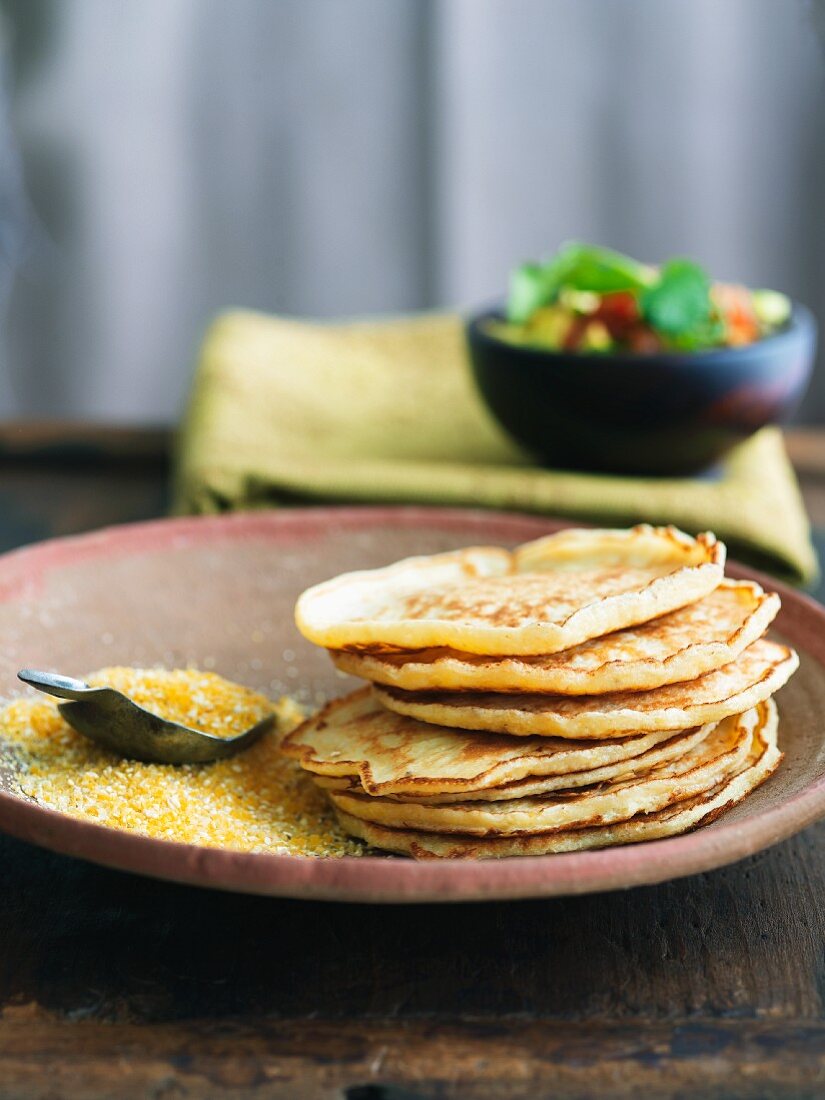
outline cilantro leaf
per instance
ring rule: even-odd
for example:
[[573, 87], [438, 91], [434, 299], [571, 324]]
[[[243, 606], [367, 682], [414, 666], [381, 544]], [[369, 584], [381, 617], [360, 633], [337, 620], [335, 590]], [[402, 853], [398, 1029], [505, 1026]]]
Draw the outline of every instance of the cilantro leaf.
[[603, 248], [571, 242], [561, 250], [560, 255], [564, 257], [565, 267], [563, 282], [565, 286], [577, 290], [602, 294], [620, 291], [640, 291], [650, 285], [653, 277], [648, 267], [620, 253]]
[[508, 321], [515, 323], [524, 323], [538, 310], [553, 300], [558, 290], [558, 284], [555, 271], [551, 264], [542, 266], [534, 263], [525, 263], [514, 270], [511, 276], [507, 308]]
[[710, 280], [703, 268], [687, 259], [674, 259], [663, 265], [658, 282], [644, 291], [640, 301], [643, 318], [655, 329], [681, 347], [697, 346], [706, 343], [707, 335], [714, 330], [714, 312], [710, 292]]
[[515, 269], [511, 277], [507, 308], [508, 320], [514, 323], [523, 323], [529, 320], [534, 312], [554, 301], [562, 287], [602, 294], [622, 290], [639, 291], [650, 286], [653, 277], [649, 268], [628, 257], [613, 251], [575, 242], [569, 242], [561, 247], [554, 257], [542, 264], [526, 263]]

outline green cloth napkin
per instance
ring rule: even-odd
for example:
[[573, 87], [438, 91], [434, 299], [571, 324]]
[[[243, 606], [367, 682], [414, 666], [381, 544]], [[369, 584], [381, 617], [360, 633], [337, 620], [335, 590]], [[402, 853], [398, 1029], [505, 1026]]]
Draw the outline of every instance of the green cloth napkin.
[[460, 317], [440, 314], [341, 324], [315, 324], [238, 311], [219, 316], [205, 336], [178, 450], [175, 505], [177, 512], [212, 512], [318, 500], [422, 503], [487, 506], [621, 525], [642, 521], [672, 523], [691, 533], [710, 528], [729, 545], [731, 553], [803, 583], [817, 576], [817, 563], [797, 483], [778, 430], [765, 429], [732, 452], [716, 478], [648, 479], [574, 473], [537, 468], [498, 428], [477, 396], [468, 367]]

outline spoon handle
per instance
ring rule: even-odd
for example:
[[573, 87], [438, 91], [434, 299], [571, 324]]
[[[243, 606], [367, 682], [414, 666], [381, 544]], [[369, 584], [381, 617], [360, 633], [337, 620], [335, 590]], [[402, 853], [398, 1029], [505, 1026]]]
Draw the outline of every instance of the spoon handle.
[[47, 694], [58, 697], [75, 700], [80, 700], [88, 698], [89, 694], [98, 690], [81, 680], [44, 671], [29, 669], [24, 669], [18, 672], [18, 678], [25, 683]]

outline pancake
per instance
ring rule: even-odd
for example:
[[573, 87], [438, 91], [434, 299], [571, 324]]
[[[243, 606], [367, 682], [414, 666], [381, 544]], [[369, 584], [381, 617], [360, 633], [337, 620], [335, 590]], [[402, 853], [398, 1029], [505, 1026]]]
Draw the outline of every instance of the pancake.
[[[528, 776], [500, 786], [434, 795], [430, 790], [425, 794], [384, 795], [404, 802], [421, 802], [446, 804], [463, 801], [492, 801], [530, 797], [556, 791], [634, 778], [646, 774], [661, 764], [682, 757], [707, 737], [716, 726], [712, 723], [701, 727], [677, 733], [637, 757], [586, 770], [554, 775]], [[336, 790], [359, 794], [368, 794], [355, 776], [343, 776], [339, 777], [316, 775], [314, 780], [318, 786], [326, 790]]]
[[363, 790], [372, 795], [440, 795], [498, 788], [526, 777], [561, 776], [637, 760], [674, 737], [673, 731], [623, 734], [606, 741], [596, 739], [581, 743], [552, 737], [519, 738], [434, 726], [388, 711], [373, 696], [368, 687], [332, 702], [284, 737], [281, 750], [317, 776], [342, 777], [349, 786], [355, 777]]
[[662, 763], [647, 774], [624, 781], [555, 792], [534, 797], [482, 802], [467, 801], [450, 804], [413, 803], [353, 792], [332, 790], [327, 793], [334, 806], [349, 815], [392, 828], [408, 828], [431, 832], [482, 836], [539, 833], [609, 824], [660, 810], [671, 804], [706, 793], [745, 765], [753, 742], [753, 735], [759, 719], [758, 709], [751, 709], [743, 715], [731, 716], [718, 724], [709, 735], [677, 759]]
[[686, 683], [668, 685], [642, 692], [621, 692], [590, 696], [530, 695], [515, 696], [489, 693], [405, 692], [399, 689], [373, 686], [376, 697], [391, 710], [426, 722], [460, 728], [493, 731], [517, 736], [532, 735], [585, 739], [604, 738], [626, 733], [668, 729], [680, 730], [711, 722], [748, 710], [773, 695], [786, 682], [798, 666], [798, 656], [791, 648], [762, 638], [750, 646], [731, 664]]
[[443, 649], [390, 653], [332, 651], [332, 659], [340, 670], [377, 683], [410, 691], [431, 690], [462, 691], [467, 690], [514, 693], [596, 694], [615, 691], [651, 689], [669, 683], [686, 681], [728, 664], [764, 633], [780, 608], [780, 598], [752, 582], [724, 580], [713, 592], [698, 601], [649, 622], [587, 641], [562, 652], [540, 656], [492, 657]]
[[625, 531], [571, 529], [524, 545], [511, 552], [501, 548], [478, 547], [425, 557], [410, 558], [385, 568], [346, 574], [305, 591], [296, 604], [296, 624], [310, 642], [332, 649], [406, 650], [445, 647], [486, 655], [546, 654], [566, 649], [589, 639], [666, 614], [710, 594], [722, 580], [726, 549], [711, 533], [692, 538], [672, 528], [641, 525]]
[[782, 759], [777, 743], [777, 714], [772, 700], [759, 705], [760, 717], [747, 760], [742, 768], [700, 796], [677, 802], [662, 810], [610, 825], [540, 834], [500, 837], [474, 837], [440, 834], [418, 830], [389, 828], [357, 818], [339, 809], [335, 811], [343, 829], [376, 848], [421, 859], [484, 859], [572, 852], [660, 839], [687, 832], [714, 820], [748, 795], [775, 771]]

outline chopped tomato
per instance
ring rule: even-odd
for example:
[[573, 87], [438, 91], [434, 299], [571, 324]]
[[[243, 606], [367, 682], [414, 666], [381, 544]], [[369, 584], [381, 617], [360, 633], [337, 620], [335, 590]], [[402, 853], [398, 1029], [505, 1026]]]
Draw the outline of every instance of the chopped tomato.
[[590, 315], [593, 319], [601, 321], [614, 341], [623, 342], [626, 338], [629, 331], [638, 324], [640, 317], [639, 306], [636, 298], [632, 293], [623, 291], [602, 295], [598, 308]]
[[562, 345], [563, 349], [571, 351], [579, 350], [590, 319], [588, 315], [574, 315], [564, 338]]
[[662, 341], [658, 334], [646, 324], [640, 322], [627, 330], [625, 334], [625, 342], [628, 348], [635, 353], [648, 354], [660, 351], [663, 347]]
[[746, 287], [729, 284], [716, 284], [712, 290], [713, 301], [720, 313], [726, 329], [726, 343], [732, 346], [749, 344], [758, 339], [760, 334], [758, 319], [753, 307], [751, 293]]

